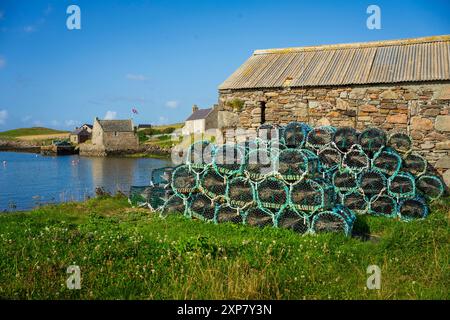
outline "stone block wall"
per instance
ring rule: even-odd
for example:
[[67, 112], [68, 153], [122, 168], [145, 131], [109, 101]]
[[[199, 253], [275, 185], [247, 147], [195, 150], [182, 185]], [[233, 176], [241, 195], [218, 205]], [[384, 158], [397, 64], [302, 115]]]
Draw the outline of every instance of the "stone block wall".
[[[450, 81], [429, 83], [416, 83], [397, 85], [368, 85], [332, 87], [284, 88], [244, 90], [223, 90], [219, 92], [219, 119], [228, 119], [229, 121], [218, 121], [221, 129], [232, 128], [256, 129], [261, 123], [261, 113], [265, 109], [265, 123], [273, 123], [284, 125], [292, 121], [304, 122], [314, 126], [326, 125], [355, 127], [360, 130], [373, 126], [381, 128], [388, 132], [401, 131], [409, 133], [413, 137], [415, 151], [425, 156], [428, 161], [442, 174], [446, 182], [450, 187]], [[233, 108], [230, 102], [235, 99], [244, 101], [242, 109]]]

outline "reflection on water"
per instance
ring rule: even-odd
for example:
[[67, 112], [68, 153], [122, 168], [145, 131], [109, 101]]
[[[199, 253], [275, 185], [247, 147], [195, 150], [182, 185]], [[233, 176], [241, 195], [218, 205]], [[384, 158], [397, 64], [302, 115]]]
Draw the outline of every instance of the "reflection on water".
[[0, 211], [8, 210], [25, 210], [41, 204], [70, 201], [80, 201], [94, 195], [96, 187], [101, 187], [110, 192], [122, 191], [126, 193], [131, 185], [149, 185], [151, 169], [170, 165], [170, 161], [155, 159], [109, 158], [91, 158], [75, 156], [53, 157], [44, 157], [39, 155], [26, 153], [0, 152]]

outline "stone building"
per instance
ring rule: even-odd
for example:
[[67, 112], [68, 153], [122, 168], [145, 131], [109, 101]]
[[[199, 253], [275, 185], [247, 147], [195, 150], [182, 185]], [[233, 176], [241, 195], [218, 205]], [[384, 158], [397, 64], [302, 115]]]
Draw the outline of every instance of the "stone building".
[[258, 50], [219, 87], [219, 127], [223, 130], [227, 128], [255, 128], [264, 123], [274, 123], [284, 125], [292, 121], [302, 121], [314, 126], [322, 125], [351, 126], [361, 130], [368, 127], [375, 126], [390, 132], [395, 131], [405, 131], [413, 137], [415, 151], [425, 156], [443, 175], [446, 182], [450, 186], [450, 100], [450, 35], [432, 37], [401, 40], [346, 44], [280, 49]]
[[199, 109], [196, 104], [192, 108], [192, 114], [185, 120], [185, 124], [182, 130], [182, 135], [188, 135], [194, 133], [204, 133], [209, 130], [212, 132], [211, 130], [217, 129], [217, 121], [218, 117], [217, 112], [217, 108]]
[[78, 144], [86, 142], [86, 141], [91, 139], [92, 134], [93, 126], [89, 124], [83, 124], [82, 126], [78, 127], [73, 131], [70, 133], [69, 138], [71, 143]]
[[93, 126], [91, 144], [82, 144], [80, 147], [80, 155], [103, 156], [133, 152], [139, 149], [139, 141], [132, 120], [100, 120], [96, 117]]

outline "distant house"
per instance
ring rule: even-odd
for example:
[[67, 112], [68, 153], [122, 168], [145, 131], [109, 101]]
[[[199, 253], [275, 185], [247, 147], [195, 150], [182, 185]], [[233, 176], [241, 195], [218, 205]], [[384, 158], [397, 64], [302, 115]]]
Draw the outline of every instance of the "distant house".
[[75, 144], [78, 144], [83, 143], [90, 139], [91, 139], [92, 133], [92, 128], [90, 133], [84, 126], [77, 128], [73, 131], [71, 132], [69, 137], [71, 142]]
[[193, 133], [203, 133], [209, 130], [217, 128], [217, 112], [216, 108], [200, 109], [195, 104], [192, 108], [192, 114], [185, 120], [185, 124], [182, 130], [183, 135], [189, 135]]
[[139, 130], [148, 129], [152, 128], [152, 125], [150, 124], [139, 124], [137, 127], [138, 132]]
[[92, 145], [93, 147], [106, 153], [118, 153], [137, 149], [139, 145], [138, 137], [135, 130], [132, 120], [99, 120], [97, 117], [94, 122], [92, 134]]
[[86, 130], [87, 132], [91, 134], [93, 129], [93, 125], [89, 124], [84, 124], [79, 128], [82, 128]]

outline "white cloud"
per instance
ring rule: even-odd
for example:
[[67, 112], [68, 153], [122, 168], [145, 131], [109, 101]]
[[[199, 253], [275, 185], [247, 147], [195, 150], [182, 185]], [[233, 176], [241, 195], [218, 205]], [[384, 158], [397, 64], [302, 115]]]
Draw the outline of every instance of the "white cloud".
[[4, 57], [0, 56], [0, 69], [4, 67], [6, 64], [6, 59]]
[[171, 100], [166, 102], [166, 107], [173, 109], [177, 108], [179, 104], [179, 102], [175, 100]]
[[22, 29], [27, 33], [31, 33], [36, 31], [36, 27], [32, 25], [27, 25], [29, 26], [26, 26]]
[[127, 74], [126, 77], [126, 79], [136, 81], [145, 81], [149, 79], [145, 76], [141, 74]]
[[117, 112], [116, 111], [112, 111], [108, 110], [105, 115], [104, 118], [104, 120], [112, 120], [116, 119], [117, 115]]
[[42, 121], [38, 120], [37, 120], [33, 122], [33, 125], [36, 127], [43, 127], [44, 125], [44, 123]]
[[160, 116], [159, 119], [159, 124], [163, 125], [168, 123], [168, 118], [163, 116]]
[[79, 121], [75, 120], [67, 120], [64, 122], [66, 127], [75, 127], [79, 125], [80, 123]]
[[8, 117], [8, 111], [6, 110], [0, 110], [0, 125], [1, 125], [5, 124], [6, 120]]

